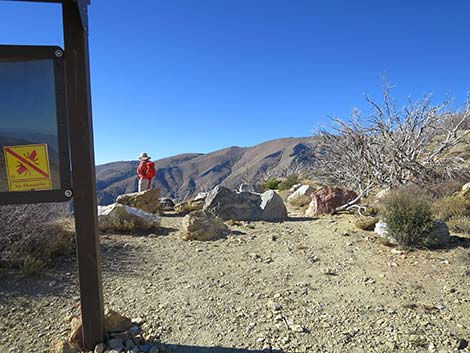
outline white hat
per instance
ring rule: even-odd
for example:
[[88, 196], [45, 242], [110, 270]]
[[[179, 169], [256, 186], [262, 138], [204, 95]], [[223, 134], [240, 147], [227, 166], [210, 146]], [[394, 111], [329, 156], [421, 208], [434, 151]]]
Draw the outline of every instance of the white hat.
[[139, 157], [138, 158], [138, 159], [143, 160], [148, 160], [152, 158], [150, 157], [149, 157], [147, 153], [143, 152], [144, 153], [141, 153]]

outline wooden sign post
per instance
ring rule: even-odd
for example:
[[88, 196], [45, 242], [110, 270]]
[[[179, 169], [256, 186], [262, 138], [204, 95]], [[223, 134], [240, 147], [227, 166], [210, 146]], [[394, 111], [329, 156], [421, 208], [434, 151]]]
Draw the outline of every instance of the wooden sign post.
[[[1, 169], [7, 169], [7, 180], [0, 179], [0, 204], [30, 203], [68, 201], [73, 197], [76, 232], [76, 241], [81, 303], [82, 329], [84, 348], [93, 350], [96, 344], [104, 341], [104, 313], [101, 274], [101, 258], [98, 231], [95, 170], [90, 84], [88, 42], [88, 21], [87, 14], [88, 0], [16, 0], [20, 1], [54, 2], [62, 5], [64, 40], [65, 50], [53, 48], [54, 65], [50, 72], [55, 71], [56, 88], [54, 94], [58, 115], [51, 117], [53, 124], [57, 123], [57, 134], [53, 148], [45, 143], [12, 145], [5, 142], [4, 148], [0, 149]], [[9, 65], [13, 62], [23, 70], [23, 62], [36, 59], [47, 58], [51, 55], [51, 47], [29, 46], [0, 46], [0, 65], [4, 62]], [[52, 171], [49, 167], [48, 150], [54, 152], [55, 160], [59, 161], [60, 178], [58, 170], [50, 177]], [[11, 66], [3, 66], [3, 75], [14, 82]], [[37, 121], [35, 113], [29, 112], [28, 121]], [[5, 140], [15, 138], [10, 131]], [[18, 104], [21, 105], [22, 96], [18, 95]], [[71, 188], [68, 182], [71, 174]], [[36, 70], [35, 74], [44, 72]], [[42, 91], [46, 88], [38, 86]], [[53, 187], [55, 182], [59, 187]]]
[[87, 20], [87, 4], [83, 1], [64, 0], [62, 5], [63, 13], [66, 76], [72, 168], [72, 181], [74, 196], [77, 253], [80, 287], [83, 340], [86, 349], [93, 349], [96, 344], [104, 340], [104, 314], [101, 272], [101, 260], [98, 232], [96, 187], [93, 134], [91, 104]]

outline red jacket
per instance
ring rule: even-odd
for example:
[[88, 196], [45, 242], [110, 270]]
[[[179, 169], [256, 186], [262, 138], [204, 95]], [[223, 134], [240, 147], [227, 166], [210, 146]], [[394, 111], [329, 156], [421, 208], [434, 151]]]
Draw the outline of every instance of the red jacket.
[[154, 162], [145, 161], [141, 161], [138, 166], [137, 169], [138, 178], [141, 179], [145, 179], [145, 178], [149, 179], [153, 179], [151, 177], [147, 177], [145, 174], [145, 173], [147, 169], [147, 165], [148, 163], [152, 163]]

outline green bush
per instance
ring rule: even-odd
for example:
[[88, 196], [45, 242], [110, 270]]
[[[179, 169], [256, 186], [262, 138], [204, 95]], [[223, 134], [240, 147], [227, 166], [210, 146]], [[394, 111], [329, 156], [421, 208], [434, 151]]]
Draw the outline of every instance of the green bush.
[[437, 200], [433, 203], [432, 208], [433, 213], [436, 218], [441, 219], [447, 221], [452, 218], [457, 218], [470, 216], [470, 199], [468, 199], [463, 196], [449, 196]]
[[383, 216], [386, 223], [388, 232], [402, 247], [409, 248], [424, 246], [428, 235], [434, 226], [434, 222], [431, 209], [431, 201], [424, 191], [415, 187], [402, 187], [391, 192], [388, 196], [384, 198], [384, 207]]
[[463, 217], [459, 218], [454, 218], [450, 219], [446, 222], [450, 230], [457, 233], [461, 233], [468, 234], [470, 235], [470, 217]]
[[263, 184], [264, 190], [275, 190], [279, 188], [280, 181], [276, 179], [269, 179]]
[[284, 181], [279, 184], [279, 190], [286, 190], [290, 189], [293, 185], [301, 183], [299, 178], [298, 175], [294, 174], [290, 174]]
[[368, 231], [373, 231], [377, 222], [378, 222], [378, 219], [373, 217], [360, 217], [355, 220], [354, 223], [357, 228]]

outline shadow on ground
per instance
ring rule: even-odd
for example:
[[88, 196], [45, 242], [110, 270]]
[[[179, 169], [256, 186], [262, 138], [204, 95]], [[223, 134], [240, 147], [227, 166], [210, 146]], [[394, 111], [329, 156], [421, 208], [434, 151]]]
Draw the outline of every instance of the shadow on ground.
[[447, 249], [455, 249], [453, 248], [461, 247], [466, 249], [470, 248], [470, 238], [454, 235], [450, 237], [449, 244], [446, 248]]
[[318, 219], [319, 218], [305, 217], [287, 217], [289, 218], [285, 221], [288, 222], [297, 222], [314, 221]]
[[275, 350], [271, 349], [257, 350], [253, 350], [238, 348], [215, 347], [193, 346], [185, 345], [169, 344], [165, 344], [169, 352], [174, 353], [297, 353], [293, 351], [286, 352], [288, 351]]

